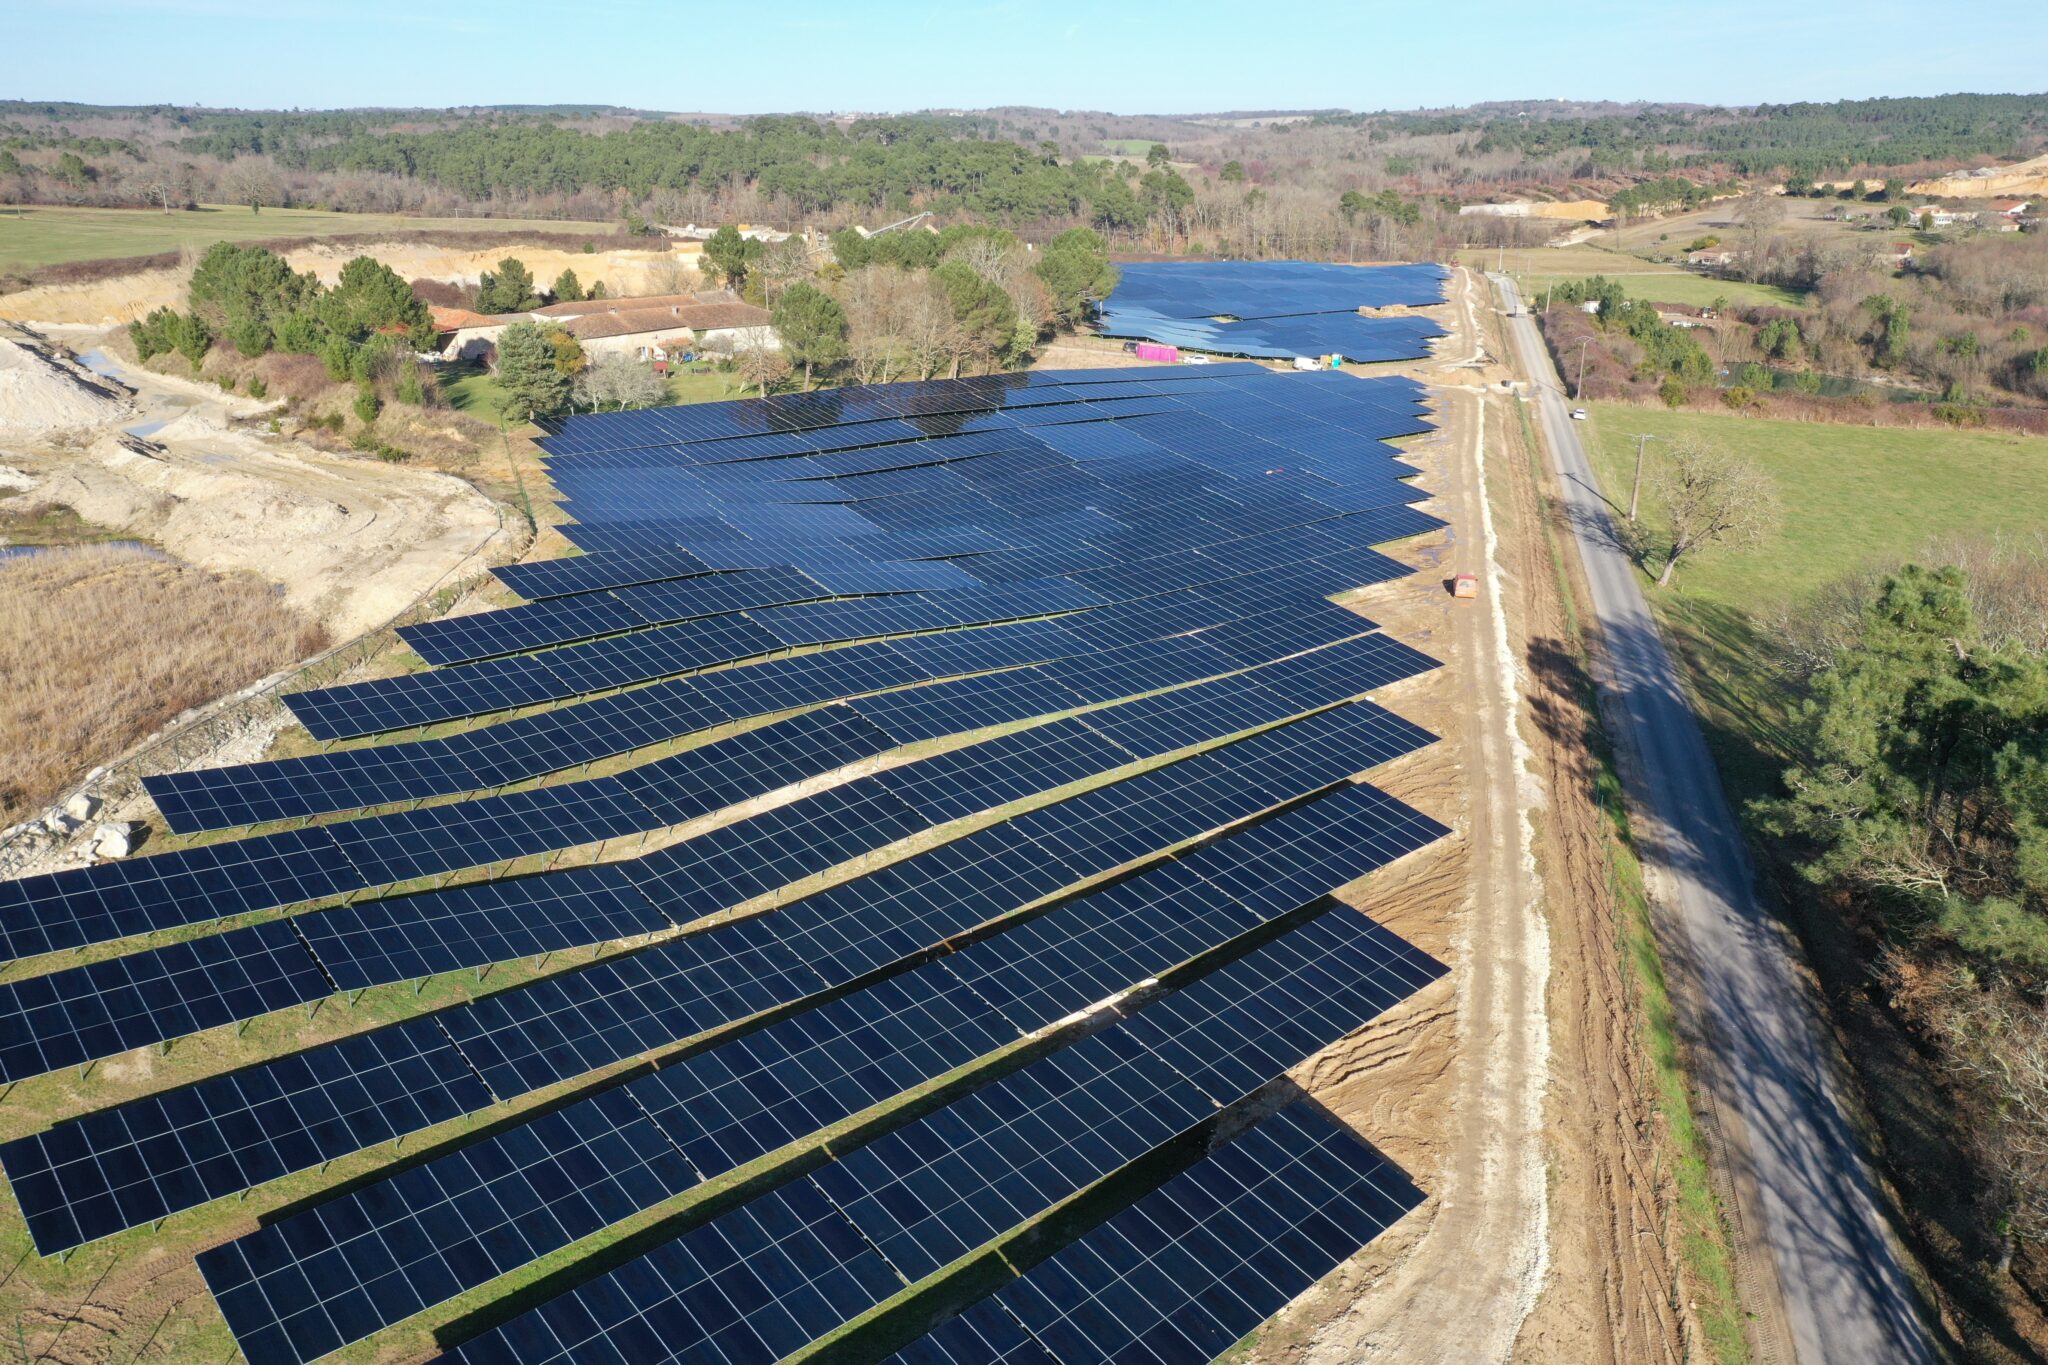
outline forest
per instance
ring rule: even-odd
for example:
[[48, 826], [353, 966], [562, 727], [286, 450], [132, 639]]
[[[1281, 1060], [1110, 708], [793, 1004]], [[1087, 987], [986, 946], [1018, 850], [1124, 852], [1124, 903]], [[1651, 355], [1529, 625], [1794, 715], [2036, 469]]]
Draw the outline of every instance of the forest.
[[1532, 104], [1420, 113], [1315, 113], [1259, 122], [1217, 116], [1136, 116], [1023, 108], [884, 116], [674, 116], [588, 106], [288, 112], [0, 103], [0, 202], [173, 206], [197, 202], [310, 207], [352, 212], [564, 218], [617, 222], [634, 231], [663, 223], [750, 221], [832, 229], [928, 211], [944, 220], [999, 224], [1036, 243], [1083, 225], [1123, 250], [1262, 256], [1441, 258], [1469, 237], [1526, 233], [1531, 224], [1456, 221], [1457, 205], [1506, 193], [1610, 197], [1631, 217], [1692, 206], [1741, 177], [1772, 175], [1794, 180], [1867, 171], [1873, 180], [2032, 153], [2048, 145], [2048, 96], [1956, 96], [1744, 108]]

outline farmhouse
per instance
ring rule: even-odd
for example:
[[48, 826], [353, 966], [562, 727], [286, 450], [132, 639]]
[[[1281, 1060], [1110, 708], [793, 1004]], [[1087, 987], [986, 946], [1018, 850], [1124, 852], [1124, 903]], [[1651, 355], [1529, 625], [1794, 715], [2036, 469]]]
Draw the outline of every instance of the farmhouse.
[[1735, 260], [1735, 254], [1733, 250], [1725, 248], [1709, 248], [1688, 252], [1686, 256], [1687, 263], [1694, 266], [1709, 268], [1724, 268], [1732, 265]]
[[513, 323], [530, 321], [559, 326], [592, 353], [625, 351], [641, 359], [662, 360], [675, 358], [692, 350], [730, 351], [753, 347], [780, 349], [767, 311], [743, 302], [726, 290], [694, 293], [561, 302], [518, 313], [486, 316], [467, 309], [435, 307], [432, 311], [439, 339], [438, 349], [444, 360], [492, 360], [498, 336]]

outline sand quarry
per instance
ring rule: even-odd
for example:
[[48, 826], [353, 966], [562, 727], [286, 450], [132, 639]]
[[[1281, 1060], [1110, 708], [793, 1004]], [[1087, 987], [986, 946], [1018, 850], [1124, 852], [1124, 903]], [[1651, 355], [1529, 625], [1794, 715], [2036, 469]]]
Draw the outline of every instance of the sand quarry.
[[439, 582], [464, 572], [502, 532], [499, 508], [469, 484], [444, 474], [322, 452], [290, 439], [233, 424], [261, 412], [264, 405], [163, 376], [125, 370], [115, 380], [91, 374], [31, 332], [0, 338], [0, 462], [11, 474], [0, 497], [69, 508], [85, 521], [155, 546], [178, 560], [218, 572], [249, 571], [276, 585], [287, 602], [326, 627], [333, 640], [347, 640], [386, 621]]
[[[348, 244], [318, 243], [287, 251], [283, 257], [296, 271], [312, 271], [326, 284], [333, 285], [346, 261], [360, 255], [371, 255], [405, 278], [472, 284], [507, 256], [518, 257], [542, 284], [555, 280], [564, 269], [573, 270], [586, 287], [602, 279], [611, 294], [661, 294], [696, 288], [700, 282], [695, 263], [702, 246], [692, 241], [642, 250], [615, 249], [586, 252], [529, 244], [502, 245], [481, 249], [455, 249], [405, 241]], [[112, 279], [40, 285], [0, 295], [0, 320], [46, 325], [117, 326], [136, 320], [159, 307], [184, 308], [191, 262], [179, 267], [142, 271]]]

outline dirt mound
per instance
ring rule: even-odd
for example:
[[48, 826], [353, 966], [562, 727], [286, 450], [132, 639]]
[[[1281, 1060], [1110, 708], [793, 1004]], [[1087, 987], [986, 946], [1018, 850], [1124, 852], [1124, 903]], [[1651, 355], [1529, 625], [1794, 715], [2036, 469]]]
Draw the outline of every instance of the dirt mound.
[[124, 393], [108, 382], [40, 348], [0, 336], [0, 433], [49, 432], [107, 424], [120, 419], [130, 410]]

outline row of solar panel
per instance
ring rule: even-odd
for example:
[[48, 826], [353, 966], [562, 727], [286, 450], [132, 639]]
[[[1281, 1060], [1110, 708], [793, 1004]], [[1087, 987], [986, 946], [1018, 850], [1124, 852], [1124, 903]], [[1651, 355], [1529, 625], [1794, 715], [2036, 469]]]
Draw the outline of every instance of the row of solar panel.
[[[696, 444], [733, 446], [729, 452], [705, 452], [706, 459], [769, 458], [847, 446], [821, 443], [815, 433], [830, 431], [827, 442], [872, 444], [963, 430], [962, 416], [1020, 411], [1047, 403], [1087, 403], [1089, 393], [1171, 399], [1183, 384], [1196, 391], [1262, 383], [1273, 378], [1264, 368], [1246, 364], [1211, 367], [1205, 370], [1117, 369], [1065, 372], [1069, 378], [1017, 383], [1012, 376], [873, 386], [734, 403], [622, 413], [577, 415], [552, 421], [554, 431], [539, 442], [549, 456], [588, 455], [616, 449]], [[1381, 395], [1346, 392], [1342, 396], [1369, 403]], [[1129, 304], [1142, 307], [1146, 301], [1132, 294]]]
[[[1074, 900], [1025, 925], [663, 1069], [294, 1216], [201, 1259], [212, 1285], [236, 1289], [244, 1311], [237, 1336], [266, 1325], [284, 1326], [316, 1307], [359, 1324], [351, 1340], [542, 1256], [582, 1236], [1013, 1042], [1080, 1008], [1221, 946], [1385, 861], [1342, 839], [1375, 832], [1382, 810], [1363, 788], [1348, 788], [1149, 872]], [[599, 1139], [619, 1149], [609, 1160], [588, 1163], [589, 1147]], [[297, 1264], [307, 1276], [270, 1273]], [[679, 1150], [686, 1166], [664, 1160]]]
[[[191, 832], [496, 787], [672, 739], [718, 723], [927, 680], [935, 674], [913, 639], [803, 655], [602, 698], [576, 709], [531, 715], [497, 727], [430, 741], [147, 777], [145, 785], [174, 831]], [[1327, 575], [1354, 587], [1392, 580], [1412, 571], [1397, 561], [1347, 542], [1381, 534], [1380, 520], [1352, 518], [1230, 542], [1201, 551], [1135, 560], [1122, 569], [1089, 570], [1077, 577], [1110, 593], [1165, 592], [1258, 573], [1260, 589], [1269, 591], [1275, 575], [1316, 573], [1318, 587]], [[1086, 655], [1087, 643], [1050, 620], [951, 638], [939, 664], [952, 670]], [[1259, 613], [1298, 625], [1273, 642], [1287, 652], [1327, 638], [1329, 623], [1364, 625], [1353, 616], [1338, 620], [1323, 603]], [[1263, 664], [1270, 655], [1242, 660]]]
[[[886, 1365], [1206, 1365], [1415, 1208], [1425, 1197], [1400, 1170], [1309, 1101], [1301, 1099], [1263, 1121], [891, 1357]], [[485, 1359], [481, 1345], [464, 1358]]]
[[[497, 657], [600, 636], [739, 612], [774, 632], [788, 613], [772, 609], [847, 595], [793, 569], [719, 571], [677, 581], [583, 592], [402, 629], [401, 634], [430, 664], [443, 665]], [[957, 571], [971, 589], [1037, 593], [1047, 612], [1127, 601], [1233, 576], [1218, 558], [1188, 544], [1184, 527], [1167, 550], [1147, 555], [1099, 550], [1085, 542], [1059, 550], [1065, 582], [1038, 574], [1020, 575], [1014, 561], [1018, 552], [980, 556], [972, 573]], [[1301, 523], [1216, 543], [1223, 551], [1250, 540], [1244, 554], [1284, 564], [1313, 557], [1307, 550], [1292, 553], [1282, 537], [1310, 526], [1326, 527], [1326, 551], [1357, 547], [1355, 537], [1368, 534], [1371, 523], [1354, 515], [1412, 502], [1420, 493], [1391, 477], [1379, 489], [1357, 499], [1358, 506], [1317, 505]], [[1105, 576], [1137, 559], [1155, 570], [1151, 581], [1122, 588]], [[937, 588], [888, 587], [873, 578], [859, 592], [930, 592], [941, 602], [951, 599]], [[963, 599], [978, 606], [978, 593]], [[1293, 497], [1275, 487], [1276, 498]]]
[[794, 1351], [1158, 1148], [1212, 1121], [1214, 1114], [1403, 998], [1443, 970], [1354, 912], [1338, 908], [1083, 1039], [830, 1161], [810, 1176], [757, 1198], [449, 1353], [467, 1365], [505, 1361], [773, 1360]]
[[1444, 267], [1428, 263], [1366, 267], [1300, 261], [1228, 262], [1146, 262], [1121, 265], [1118, 285], [1105, 302], [1107, 308], [1143, 307], [1168, 317], [1199, 318], [1226, 316], [1253, 319], [1317, 312], [1354, 312], [1362, 308], [1397, 306], [1419, 307], [1442, 303], [1450, 272]]
[[[0, 1149], [0, 1156], [39, 1247], [53, 1251], [254, 1185], [526, 1091], [844, 983], [1021, 908], [1033, 899], [1341, 781], [1384, 758], [1389, 734], [1381, 714], [1354, 704], [1072, 797], [811, 895], [772, 914], [737, 921], [489, 996], [373, 1034], [354, 1037], [63, 1124]], [[1444, 828], [1381, 796], [1385, 809], [1378, 851], [1390, 857], [1440, 836]]]
[[[1422, 390], [1392, 383], [1370, 389], [1318, 390], [1300, 383], [1285, 391], [1244, 379], [1215, 384], [1174, 386], [1173, 396], [1100, 404], [1089, 409], [1084, 420], [1066, 420], [1060, 410], [1039, 410], [1027, 419], [1004, 414], [971, 417], [938, 425], [885, 423], [828, 428], [793, 437], [778, 436], [706, 443], [633, 444], [551, 460], [551, 470], [690, 469], [714, 479], [855, 479], [862, 475], [951, 463], [1019, 451], [1054, 451], [1084, 462], [1118, 454], [1144, 460], [1182, 453], [1157, 435], [1175, 417], [1200, 416], [1248, 437], [1251, 448], [1271, 450], [1279, 443], [1305, 452], [1333, 452], [1331, 438], [1342, 435], [1353, 449], [1417, 432]], [[1205, 446], [1205, 458], [1229, 460], [1229, 451]]]
[[[291, 694], [284, 700], [316, 739], [343, 739], [476, 716], [628, 686], [772, 654], [783, 648], [743, 615], [738, 618], [712, 618], [518, 657]], [[1341, 562], [1325, 566], [1325, 589], [1253, 576], [1059, 618], [1062, 630], [1080, 641], [1084, 652], [1237, 621], [1287, 606], [1312, 612], [1319, 596], [1361, 585], [1344, 579]], [[818, 644], [931, 628], [883, 605], [892, 599], [866, 599], [787, 609], [814, 614], [806, 623]], [[1441, 520], [1404, 506], [1366, 514], [1375, 543], [1442, 527]], [[988, 613], [991, 623], [1031, 615], [1025, 603], [1012, 603], [1006, 610]], [[742, 687], [749, 678], [734, 677], [729, 684]]]
[[1284, 358], [1336, 354], [1349, 363], [1372, 364], [1428, 357], [1430, 341], [1448, 334], [1443, 327], [1426, 317], [1367, 317], [1352, 313], [1315, 314], [1230, 322], [1162, 317], [1135, 308], [1104, 313], [1099, 324], [1102, 335], [1119, 338], [1137, 338], [1207, 353], [1260, 358]]
[[[549, 421], [552, 432], [540, 442], [551, 454], [578, 453], [579, 443], [593, 436], [612, 439], [653, 434], [657, 442], [716, 440], [774, 433], [794, 433], [857, 423], [1040, 404], [1084, 401], [1089, 389], [1105, 383], [1127, 383], [1132, 376], [1112, 370], [1046, 371], [942, 381], [911, 381], [723, 403], [606, 414], [578, 414]], [[1212, 380], [1223, 376], [1188, 374], [1188, 380]], [[1256, 373], [1256, 367], [1243, 366], [1236, 373]]]
[[[1039, 791], [1301, 714], [1357, 694], [1427, 661], [1385, 637], [1371, 636], [1191, 689], [1164, 693], [885, 771], [637, 859], [334, 907], [0, 985], [0, 1081], [18, 1079], [346, 991], [674, 928], [917, 831]], [[1074, 708], [1128, 683], [1027, 669], [940, 685], [856, 706], [897, 743]], [[1124, 670], [1150, 662], [1151, 680], [1162, 685], [1218, 670], [1210, 652], [1183, 648], [1179, 660], [1123, 661]], [[1427, 741], [1426, 733], [1386, 713], [1387, 758]]]
[[[1029, 687], [1012, 692], [999, 712], [991, 689], [972, 683], [934, 685], [931, 697], [864, 703], [881, 716], [896, 715], [901, 741], [848, 706], [828, 706], [609, 776], [202, 846], [0, 884], [0, 940], [16, 958], [383, 886], [672, 826], [930, 734], [943, 716], [965, 726], [1026, 718], [1041, 701], [1074, 698], [1061, 708], [1102, 702], [1164, 685], [1227, 673], [1237, 665], [1231, 656], [1199, 636], [1169, 639], [1040, 666]], [[1433, 660], [1386, 637], [1368, 637], [1328, 655], [1306, 657], [1274, 674], [1283, 704], [1365, 691], [1433, 667]], [[1261, 686], [1256, 676], [1223, 690]], [[973, 704], [947, 709], [956, 694]]]

